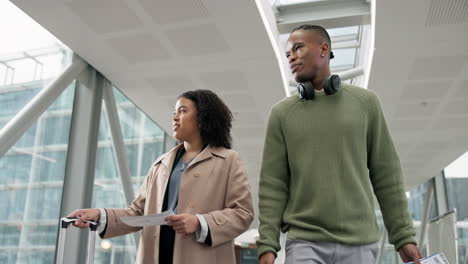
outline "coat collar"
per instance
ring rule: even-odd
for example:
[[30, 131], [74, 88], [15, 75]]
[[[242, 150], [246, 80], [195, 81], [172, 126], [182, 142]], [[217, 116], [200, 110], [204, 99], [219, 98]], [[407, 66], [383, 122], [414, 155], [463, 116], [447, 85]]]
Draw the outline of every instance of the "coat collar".
[[[193, 166], [198, 163], [210, 158], [214, 155], [222, 158], [226, 158], [228, 151], [226, 148], [221, 147], [217, 147], [207, 146], [201, 153], [197, 155], [187, 168]], [[153, 164], [153, 166], [157, 165], [160, 162], [166, 166], [168, 168], [172, 168], [174, 160], [177, 154], [178, 150], [182, 148], [183, 147], [183, 143], [182, 143], [172, 149], [168, 152], [159, 157]]]

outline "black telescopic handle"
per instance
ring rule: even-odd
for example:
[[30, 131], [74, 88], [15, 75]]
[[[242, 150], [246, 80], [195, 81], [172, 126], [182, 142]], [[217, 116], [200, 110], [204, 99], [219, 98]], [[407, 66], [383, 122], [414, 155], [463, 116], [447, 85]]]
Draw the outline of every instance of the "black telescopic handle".
[[[77, 217], [65, 217], [61, 218], [61, 228], [68, 228], [70, 224], [74, 223], [79, 218]], [[91, 231], [96, 231], [97, 229], [98, 224], [96, 222], [92, 221], [85, 221], [86, 223], [90, 223], [90, 227]]]

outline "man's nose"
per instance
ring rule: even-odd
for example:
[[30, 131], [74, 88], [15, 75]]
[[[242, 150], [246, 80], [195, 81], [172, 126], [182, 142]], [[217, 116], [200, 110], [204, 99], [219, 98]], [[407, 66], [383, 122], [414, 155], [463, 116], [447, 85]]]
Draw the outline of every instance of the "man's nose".
[[291, 54], [288, 58], [289, 65], [290, 64], [292, 64], [296, 59], [296, 57], [295, 56]]

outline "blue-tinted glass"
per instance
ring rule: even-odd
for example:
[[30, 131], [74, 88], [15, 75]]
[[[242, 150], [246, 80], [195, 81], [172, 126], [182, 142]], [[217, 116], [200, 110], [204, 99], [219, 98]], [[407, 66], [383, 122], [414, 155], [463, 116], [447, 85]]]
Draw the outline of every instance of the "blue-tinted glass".
[[[24, 217], [27, 190], [24, 185], [16, 187], [1, 186], [4, 188], [0, 192], [0, 201], [2, 201], [0, 204], [0, 221], [13, 223], [16, 221], [22, 221]], [[0, 223], [0, 226], [4, 226], [4, 224]], [[21, 226], [17, 227], [21, 229]]]
[[43, 142], [44, 145], [53, 145], [68, 144], [69, 133], [70, 129], [71, 121], [71, 114], [67, 114], [62, 116], [50, 116], [43, 120], [42, 132]]
[[15, 90], [15, 88], [9, 87], [8, 92], [3, 92], [0, 88], [0, 107], [1, 105], [0, 117], [4, 118], [7, 117], [11, 118], [13, 116], [21, 110], [40, 90], [40, 88], [28, 89], [23, 89], [19, 87], [20, 90]]
[[37, 171], [35, 173], [37, 174], [34, 181], [39, 182], [62, 182], [65, 169], [67, 155], [66, 151], [55, 151], [53, 152], [44, 152], [40, 153], [40, 155], [36, 160]]
[[4, 156], [0, 158], [0, 184], [4, 184], [8, 185], [22, 183], [26, 183], [28, 182], [31, 169], [32, 156], [25, 154], [11, 154], [9, 153]]
[[[17, 224], [12, 223], [11, 224], [1, 225], [0, 228], [0, 234], [2, 234], [2, 236], [0, 236], [0, 246], [15, 246], [19, 244], [20, 234], [20, 229]], [[0, 258], [0, 263], [6, 263], [1, 261], [1, 257]], [[1, 256], [1, 252], [0, 255]]]
[[114, 161], [113, 151], [110, 145], [107, 147], [99, 147], [97, 151], [96, 160], [95, 177], [96, 181], [98, 178], [99, 180], [110, 179], [116, 178], [118, 172], [117, 169], [116, 165]]

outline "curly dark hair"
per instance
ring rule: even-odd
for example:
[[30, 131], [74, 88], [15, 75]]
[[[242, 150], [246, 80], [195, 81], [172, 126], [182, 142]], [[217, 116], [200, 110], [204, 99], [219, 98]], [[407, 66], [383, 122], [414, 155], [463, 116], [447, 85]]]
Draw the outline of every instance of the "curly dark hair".
[[233, 116], [231, 112], [224, 102], [213, 92], [209, 90], [196, 90], [184, 92], [178, 98], [182, 97], [191, 100], [195, 104], [197, 111], [197, 119], [199, 126], [201, 136], [204, 143], [205, 144], [216, 147], [224, 147], [230, 149], [232, 144], [231, 132]]

